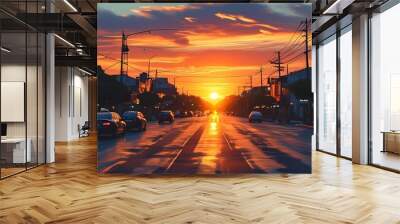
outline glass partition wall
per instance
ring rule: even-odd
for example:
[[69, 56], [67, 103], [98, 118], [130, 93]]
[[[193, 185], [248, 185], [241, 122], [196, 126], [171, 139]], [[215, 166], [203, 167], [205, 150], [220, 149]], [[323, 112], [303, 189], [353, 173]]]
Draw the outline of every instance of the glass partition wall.
[[316, 52], [317, 56], [317, 106], [318, 110], [317, 119], [317, 148], [318, 150], [350, 159], [352, 156], [352, 68], [352, 29], [350, 24], [329, 37], [318, 43]]
[[14, 17], [6, 11], [0, 11], [0, 45], [1, 49], [0, 64], [1, 97], [0, 100], [1, 139], [0, 152], [0, 179], [4, 178], [37, 166], [41, 164], [45, 163], [45, 52], [45, 35], [19, 20], [17, 17], [29, 13], [35, 13], [42, 9], [41, 1], [13, 1], [18, 5], [5, 5], [10, 3], [7, 1], [0, 3], [0, 7], [5, 6], [18, 6], [16, 17]]
[[318, 65], [318, 91], [317, 89], [318, 97], [318, 149], [324, 151], [335, 154], [337, 146], [337, 139], [336, 135], [337, 131], [336, 126], [336, 80], [337, 75], [336, 72], [336, 36], [334, 35], [319, 44], [317, 52], [318, 56], [317, 67]]
[[400, 21], [400, 3], [385, 11], [373, 15], [371, 19], [371, 53], [370, 102], [370, 138], [371, 142], [370, 157], [370, 162], [375, 165], [395, 170], [400, 171], [400, 101], [398, 97], [400, 94], [400, 74], [399, 57], [400, 47], [398, 21]]
[[349, 26], [342, 30], [339, 40], [340, 44], [339, 53], [340, 82], [339, 80], [340, 85], [339, 89], [340, 103], [339, 112], [340, 110], [340, 155], [348, 158], [352, 158], [352, 32], [352, 28], [350, 24]]

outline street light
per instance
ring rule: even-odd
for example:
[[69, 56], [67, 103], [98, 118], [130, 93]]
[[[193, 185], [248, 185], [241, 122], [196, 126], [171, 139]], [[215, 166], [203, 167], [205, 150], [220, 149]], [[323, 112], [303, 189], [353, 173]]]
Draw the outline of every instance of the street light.
[[168, 29], [150, 29], [137, 32], [128, 34], [125, 34], [125, 32], [122, 32], [122, 38], [121, 57], [121, 69], [120, 74], [122, 78], [122, 75], [127, 75], [128, 63], [128, 51], [129, 53], [128, 43], [127, 41], [130, 36], [144, 34], [149, 34], [155, 31], [160, 31], [175, 30], [177, 29], [170, 29], [166, 28]]

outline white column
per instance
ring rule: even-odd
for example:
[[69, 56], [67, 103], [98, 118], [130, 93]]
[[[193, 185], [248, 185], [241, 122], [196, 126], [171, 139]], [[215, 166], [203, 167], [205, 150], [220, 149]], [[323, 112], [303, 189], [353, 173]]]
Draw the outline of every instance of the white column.
[[352, 159], [354, 163], [361, 164], [368, 164], [368, 15], [361, 15], [360, 17], [353, 19], [352, 30], [353, 31], [352, 38], [352, 71], [353, 75], [352, 86], [352, 93], [353, 97], [352, 104]]
[[46, 153], [47, 158], [46, 162], [49, 163], [55, 162], [55, 147], [54, 143], [55, 125], [55, 49], [54, 34], [47, 34], [46, 41], [46, 50], [47, 48], [46, 56], [46, 61], [47, 65], [46, 70], [46, 125], [46, 146], [47, 144]]
[[[55, 38], [53, 33], [46, 34], [46, 163], [50, 163], [55, 162], [55, 146], [54, 142], [55, 128]], [[47, 12], [54, 12], [54, 6], [50, 1], [46, 1]]]
[[71, 106], [70, 106], [72, 98], [71, 95], [71, 85], [73, 77], [72, 76], [71, 67], [56, 67], [55, 70], [56, 74], [55, 81], [56, 85], [55, 92], [55, 141], [70, 141], [71, 123]]

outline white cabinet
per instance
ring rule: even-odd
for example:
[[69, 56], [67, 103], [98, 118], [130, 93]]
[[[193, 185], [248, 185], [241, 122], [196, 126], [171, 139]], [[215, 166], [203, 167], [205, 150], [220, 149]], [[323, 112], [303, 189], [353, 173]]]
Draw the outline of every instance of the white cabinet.
[[32, 153], [31, 152], [31, 147], [32, 143], [31, 139], [27, 138], [27, 147], [25, 147], [26, 142], [24, 138], [6, 138], [8, 139], [3, 139], [1, 140], [2, 150], [6, 155], [2, 156], [6, 161], [8, 163], [21, 164], [19, 163], [31, 162]]

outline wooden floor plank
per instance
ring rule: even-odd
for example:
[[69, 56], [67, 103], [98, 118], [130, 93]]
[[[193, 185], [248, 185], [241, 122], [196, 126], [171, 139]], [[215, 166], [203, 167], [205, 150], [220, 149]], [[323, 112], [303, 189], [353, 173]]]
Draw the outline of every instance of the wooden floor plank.
[[57, 144], [56, 153], [57, 162], [0, 181], [0, 223], [400, 223], [400, 175], [372, 167], [355, 165], [348, 161], [318, 152], [313, 152], [313, 175], [239, 175], [218, 177], [206, 176], [172, 176], [136, 177], [117, 175], [98, 175], [96, 171], [96, 138], [86, 138], [79, 141]]

